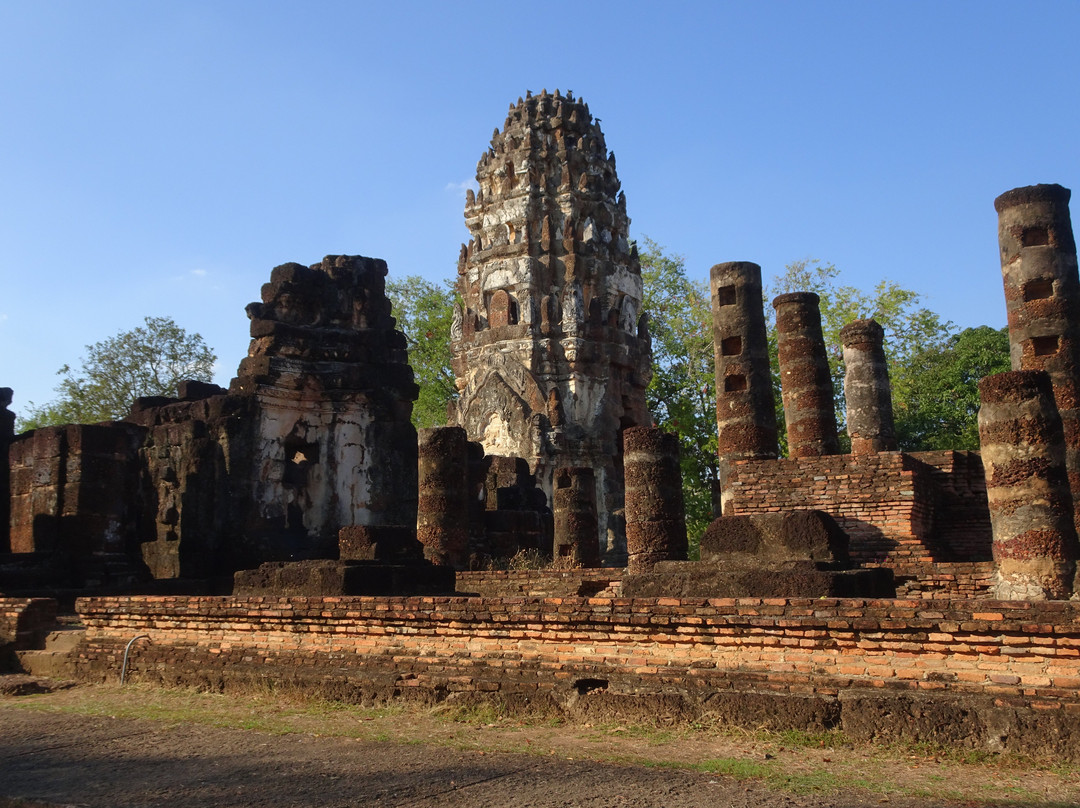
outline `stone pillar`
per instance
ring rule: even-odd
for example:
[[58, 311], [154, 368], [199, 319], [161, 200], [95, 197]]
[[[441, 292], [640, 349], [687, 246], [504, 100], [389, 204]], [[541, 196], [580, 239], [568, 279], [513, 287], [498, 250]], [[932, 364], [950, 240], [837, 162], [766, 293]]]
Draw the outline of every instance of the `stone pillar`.
[[[1016, 188], [1001, 195], [994, 201], [999, 217], [999, 242], [1009, 330], [1012, 370], [1044, 370], [1049, 374], [1065, 437], [1066, 461], [1073, 501], [1080, 502], [1080, 279], [1068, 205], [1071, 191], [1056, 184]], [[1080, 532], [1080, 515], [1074, 514], [1074, 521]]]
[[777, 427], [762, 299], [761, 269], [752, 262], [729, 262], [715, 265], [710, 269], [710, 294], [712, 303], [718, 440], [718, 455], [720, 463], [721, 513], [728, 500], [725, 484], [732, 462], [742, 459], [775, 459], [778, 455]]
[[435, 564], [464, 570], [468, 563], [468, 498], [467, 436], [464, 429], [457, 427], [439, 427], [418, 430], [418, 494], [417, 537], [423, 546], [425, 558]]
[[773, 302], [776, 313], [779, 370], [787, 431], [788, 455], [792, 458], [839, 454], [839, 447], [835, 415], [833, 386], [822, 331], [818, 294], [809, 292], [797, 292], [777, 296]]
[[895, 434], [890, 383], [883, 345], [884, 330], [874, 319], [860, 319], [848, 323], [841, 331], [845, 369], [844, 390], [846, 405], [848, 434], [851, 438], [851, 454], [862, 455], [885, 451], [894, 451], [898, 448]]
[[593, 469], [584, 467], [561, 467], [555, 471], [553, 496], [554, 532], [553, 554], [555, 559], [570, 558], [578, 565], [586, 567], [598, 567], [600, 560], [597, 523], [596, 479]]
[[688, 547], [677, 436], [654, 427], [636, 427], [624, 431], [625, 508], [628, 557], [628, 572], [637, 573], [648, 572], [657, 561], [686, 560]]
[[993, 557], [997, 564], [996, 598], [1018, 600], [1066, 599], [1072, 595], [1075, 560], [1077, 556], [1077, 537], [1072, 518], [1072, 502], [1067, 479], [1062, 428], [1048, 374], [1038, 371], [1013, 371], [987, 376], [979, 382], [981, 404], [978, 421], [993, 536]]
[[11, 388], [1, 387], [0, 392], [0, 553], [9, 553], [11, 548], [10, 539], [10, 500], [11, 496], [10, 483], [10, 465], [9, 452], [14, 433], [15, 415], [7, 409], [12, 400], [13, 392]]

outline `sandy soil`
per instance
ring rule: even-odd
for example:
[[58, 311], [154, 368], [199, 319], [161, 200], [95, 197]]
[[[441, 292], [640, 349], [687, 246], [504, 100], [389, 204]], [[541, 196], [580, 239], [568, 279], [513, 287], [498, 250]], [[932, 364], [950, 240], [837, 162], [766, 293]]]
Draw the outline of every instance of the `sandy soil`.
[[[85, 686], [44, 694], [0, 697], [0, 807], [41, 805], [120, 806], [394, 806], [586, 806], [812, 808], [926, 808], [944, 805], [1080, 805], [1080, 776], [1075, 769], [1053, 770], [995, 763], [973, 764], [854, 748], [789, 748], [776, 738], [719, 736], [709, 732], [644, 730], [627, 727], [526, 726], [503, 720], [462, 722], [422, 710], [375, 710], [282, 702], [266, 694], [232, 697], [135, 687]], [[739, 777], [679, 767], [716, 768]]]

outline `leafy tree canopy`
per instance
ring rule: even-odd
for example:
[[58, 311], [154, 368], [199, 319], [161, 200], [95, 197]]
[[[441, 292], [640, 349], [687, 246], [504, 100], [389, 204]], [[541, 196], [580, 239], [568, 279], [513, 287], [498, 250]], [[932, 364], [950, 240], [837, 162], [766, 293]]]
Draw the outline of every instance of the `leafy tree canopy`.
[[187, 332], [168, 317], [145, 317], [143, 325], [86, 347], [86, 354], [77, 370], [66, 364], [57, 372], [61, 379], [56, 388], [57, 399], [38, 408], [31, 402], [26, 416], [20, 420], [18, 427], [21, 431], [52, 425], [71, 423], [95, 423], [125, 418], [136, 398], [147, 396], [176, 396], [179, 382], [186, 380], [211, 381], [216, 356], [199, 334]]
[[898, 438], [902, 447], [932, 450], [979, 450], [977, 417], [979, 406], [978, 381], [985, 376], [1010, 370], [1008, 328], [994, 329], [987, 326], [966, 329], [942, 342], [925, 346], [913, 353], [909, 373], [915, 376], [906, 397], [896, 409]]
[[420, 388], [419, 397], [413, 408], [412, 421], [417, 428], [442, 426], [447, 424], [447, 405], [458, 396], [451, 367], [450, 332], [455, 294], [449, 280], [437, 285], [417, 276], [408, 276], [400, 280], [387, 281], [386, 292], [392, 303], [392, 312], [408, 341], [409, 360], [417, 383]]
[[711, 306], [707, 283], [688, 279], [682, 256], [668, 254], [654, 241], [645, 236], [638, 248], [644, 289], [642, 310], [647, 313], [653, 353], [653, 375], [646, 392], [647, 404], [658, 426], [678, 435], [688, 533], [692, 547], [696, 547], [702, 533], [712, 519], [714, 486], [717, 479], [717, 443], [714, 384], [714, 363], [711, 326]]
[[[823, 334], [833, 378], [836, 415], [843, 445], [847, 443], [843, 386], [844, 372], [841, 330], [851, 320], [873, 318], [883, 327], [885, 334], [885, 353], [889, 368], [898, 432], [913, 437], [916, 433], [901, 425], [909, 410], [908, 402], [920, 387], [920, 369], [915, 359], [925, 352], [943, 349], [955, 333], [955, 326], [921, 304], [923, 296], [890, 280], [882, 280], [869, 292], [839, 282], [840, 271], [833, 265], [807, 259], [793, 262], [766, 287], [766, 309], [779, 424], [782, 431], [784, 422], [780, 393], [776, 352], [775, 313], [770, 301], [777, 295], [801, 290], [819, 294]], [[900, 445], [902, 449], [915, 450], [927, 447], [915, 441]]]

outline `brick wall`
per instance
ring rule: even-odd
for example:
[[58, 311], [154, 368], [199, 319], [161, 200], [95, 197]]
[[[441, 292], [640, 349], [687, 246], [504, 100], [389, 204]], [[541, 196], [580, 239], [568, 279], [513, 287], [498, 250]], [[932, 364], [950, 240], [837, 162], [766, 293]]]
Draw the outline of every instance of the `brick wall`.
[[497, 597], [598, 597], [617, 596], [624, 569], [620, 568], [583, 568], [571, 570], [524, 570], [460, 571], [456, 573], [456, 591], [460, 594], [490, 598]]
[[850, 538], [851, 556], [857, 562], [923, 563], [941, 560], [977, 561], [990, 559], [990, 526], [981, 463], [975, 453], [959, 452], [907, 453], [887, 452], [871, 455], [838, 455], [793, 459], [738, 461], [735, 465], [727, 490], [732, 515], [800, 509], [816, 509], [831, 513]]
[[140, 633], [151, 637], [134, 648], [130, 675], [144, 680], [200, 685], [220, 689], [267, 681], [339, 698], [488, 698], [505, 705], [613, 717], [635, 712], [649, 717], [719, 715], [743, 725], [812, 728], [840, 726], [854, 738], [909, 738], [994, 749], [1045, 752], [1080, 760], [1080, 605], [1070, 603], [962, 602], [749, 599], [463, 598], [199, 598], [143, 597], [83, 599], [77, 605], [88, 632], [75, 661], [79, 677], [91, 680], [116, 679], [126, 642]]
[[0, 670], [11, 670], [16, 664], [14, 651], [32, 648], [44, 639], [46, 632], [56, 623], [57, 605], [55, 600], [43, 598], [0, 598]]
[[996, 565], [991, 561], [978, 562], [942, 562], [917, 564], [903, 563], [891, 563], [887, 565], [893, 570], [897, 597], [931, 600], [986, 599], [993, 597], [992, 589], [996, 576]]

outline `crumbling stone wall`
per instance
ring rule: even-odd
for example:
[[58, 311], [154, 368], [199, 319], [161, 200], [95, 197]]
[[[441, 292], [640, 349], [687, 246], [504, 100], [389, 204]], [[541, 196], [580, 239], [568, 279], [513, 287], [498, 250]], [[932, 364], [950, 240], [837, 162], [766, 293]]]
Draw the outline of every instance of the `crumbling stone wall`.
[[[137, 453], [146, 431], [131, 423], [92, 424], [41, 428], [15, 437], [9, 449], [11, 476], [11, 550], [16, 554], [36, 553], [51, 567], [56, 585], [69, 586], [102, 581], [109, 561], [120, 562], [137, 547], [138, 502]], [[115, 573], [127, 578], [133, 571], [117, 569]]]
[[330, 256], [312, 267], [288, 264], [275, 268], [259, 302], [248, 306], [253, 342], [228, 391], [202, 382], [182, 384], [179, 399], [155, 398], [138, 400], [127, 421], [101, 425], [46, 428], [16, 437], [12, 445], [12, 548], [16, 553], [45, 552], [83, 569], [86, 557], [125, 553], [145, 564], [155, 578], [217, 576], [270, 561], [337, 556], [339, 529], [352, 525], [412, 527], [416, 525], [417, 449], [410, 414], [417, 392], [407, 360], [405, 338], [397, 331], [384, 290], [385, 262], [356, 256]]
[[453, 365], [460, 397], [450, 419], [492, 455], [524, 458], [550, 498], [556, 467], [590, 467], [595, 471], [598, 515], [597, 539], [613, 557], [623, 556], [621, 429], [652, 423], [643, 396], [652, 371], [647, 327], [640, 314], [642, 291], [637, 251], [629, 245], [626, 203], [602, 131], [584, 103], [567, 94], [543, 92], [512, 105], [502, 131], [496, 131], [477, 168], [478, 192], [467, 192], [465, 217], [472, 239], [462, 248], [458, 268], [458, 290], [463, 304], [456, 309], [452, 327]]
[[470, 493], [470, 563], [474, 568], [493, 563], [500, 564], [522, 551], [529, 551], [535, 559], [550, 558], [553, 551], [553, 513], [544, 490], [539, 487], [524, 458], [484, 455], [482, 447], [473, 441], [469, 446], [476, 453], [474, 490]]
[[386, 264], [382, 260], [355, 256], [330, 256], [310, 268], [291, 263], [276, 268], [262, 291], [262, 301], [248, 306], [253, 342], [230, 388], [230, 394], [254, 396], [257, 413], [254, 452], [260, 464], [249, 484], [256, 511], [251, 515], [256, 527], [244, 533], [255, 538], [255, 551], [264, 559], [285, 554], [315, 557], [336, 553], [338, 528], [349, 524], [404, 525], [416, 523], [416, 433], [410, 422], [412, 404], [418, 394], [407, 359], [406, 340], [396, 328], [385, 293]]
[[138, 555], [155, 578], [191, 578], [208, 577], [243, 564], [241, 548], [227, 540], [243, 529], [244, 519], [250, 508], [246, 487], [234, 484], [254, 474], [252, 423], [255, 416], [252, 398], [227, 397], [225, 390], [214, 385], [182, 383], [179, 400], [139, 400], [128, 418], [146, 428], [135, 466], [139, 478], [136, 527], [139, 544]]
[[27, 650], [44, 641], [46, 634], [55, 626], [58, 607], [57, 601], [49, 598], [0, 598], [0, 671], [16, 670], [18, 666], [15, 651]]

